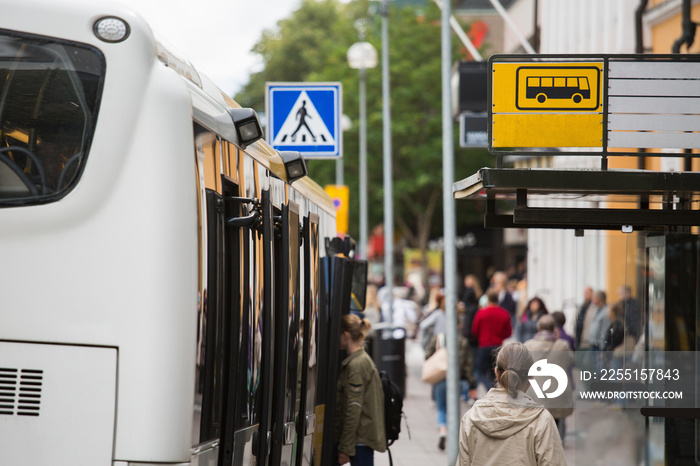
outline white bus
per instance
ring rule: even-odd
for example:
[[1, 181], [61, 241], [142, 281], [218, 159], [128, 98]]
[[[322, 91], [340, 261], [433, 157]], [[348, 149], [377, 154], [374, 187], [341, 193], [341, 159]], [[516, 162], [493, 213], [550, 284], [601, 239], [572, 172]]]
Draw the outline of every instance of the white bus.
[[79, 6], [46, 0], [0, 0], [0, 317], [0, 465], [165, 465], [318, 464], [330, 454], [326, 403], [332, 404], [337, 353], [337, 304], [349, 299], [348, 260], [327, 256], [335, 233], [335, 210], [330, 198], [305, 173], [305, 165], [298, 153], [279, 153], [260, 139], [261, 128], [255, 111], [241, 108], [184, 59], [162, 45], [142, 19], [126, 8], [94, 1]]

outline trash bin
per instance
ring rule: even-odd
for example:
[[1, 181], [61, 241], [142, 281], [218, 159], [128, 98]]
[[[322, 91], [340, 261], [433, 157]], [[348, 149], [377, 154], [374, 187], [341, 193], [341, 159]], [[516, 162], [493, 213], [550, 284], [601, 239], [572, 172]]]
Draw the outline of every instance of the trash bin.
[[385, 371], [393, 382], [397, 384], [401, 392], [402, 396], [406, 397], [406, 377], [405, 346], [406, 332], [403, 327], [393, 326], [383, 323], [379, 323], [374, 326], [371, 341], [371, 345], [372, 357], [376, 366], [378, 371]]

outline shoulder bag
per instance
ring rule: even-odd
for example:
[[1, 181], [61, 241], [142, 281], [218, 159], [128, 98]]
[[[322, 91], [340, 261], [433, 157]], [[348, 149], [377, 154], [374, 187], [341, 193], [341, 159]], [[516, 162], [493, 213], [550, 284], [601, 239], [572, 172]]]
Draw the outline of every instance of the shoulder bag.
[[423, 382], [435, 384], [445, 379], [447, 374], [447, 350], [444, 343], [444, 334], [440, 333], [438, 336], [436, 346], [436, 352], [423, 362], [422, 373], [421, 378]]

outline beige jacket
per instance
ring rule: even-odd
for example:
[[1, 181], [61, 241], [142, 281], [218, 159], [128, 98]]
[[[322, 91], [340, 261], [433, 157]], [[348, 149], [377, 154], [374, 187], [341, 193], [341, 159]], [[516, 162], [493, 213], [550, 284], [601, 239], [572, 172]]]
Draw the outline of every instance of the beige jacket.
[[461, 422], [460, 431], [458, 466], [566, 466], [563, 448], [554, 419], [548, 411], [521, 392], [516, 399], [509, 398], [506, 389], [496, 388], [490, 390], [484, 398], [478, 400], [464, 416]]

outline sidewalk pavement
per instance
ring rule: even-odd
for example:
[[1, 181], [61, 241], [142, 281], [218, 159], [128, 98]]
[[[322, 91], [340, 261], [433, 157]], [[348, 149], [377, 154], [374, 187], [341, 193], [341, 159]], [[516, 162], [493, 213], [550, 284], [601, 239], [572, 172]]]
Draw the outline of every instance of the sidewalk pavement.
[[[415, 357], [421, 345], [415, 340], [406, 340], [407, 369], [406, 390], [403, 408], [408, 426], [403, 422], [399, 439], [390, 447], [394, 466], [421, 466], [446, 465], [448, 460], [447, 455], [447, 448], [443, 451], [438, 449], [439, 436], [437, 429], [437, 417], [435, 405], [431, 395], [432, 386], [421, 381], [420, 377], [421, 367], [420, 359]], [[387, 453], [375, 453], [375, 466], [389, 466], [389, 457]]]
[[[406, 351], [407, 377], [403, 409], [407, 419], [408, 429], [404, 423], [398, 440], [390, 447], [394, 466], [453, 466], [448, 464], [447, 448], [441, 452], [438, 447], [439, 436], [437, 429], [437, 411], [431, 395], [431, 385], [422, 382], [420, 378], [422, 363], [422, 358], [418, 356], [422, 350], [418, 342], [414, 340], [406, 340]], [[565, 444], [565, 452], [568, 465], [574, 466], [574, 442], [568, 440]], [[375, 453], [375, 466], [389, 466], [389, 455], [385, 453]], [[575, 436], [573, 421], [573, 415], [567, 418], [567, 439], [570, 435]], [[470, 406], [461, 401], [461, 410], [460, 419]], [[485, 392], [481, 385], [477, 396], [484, 396]]]

